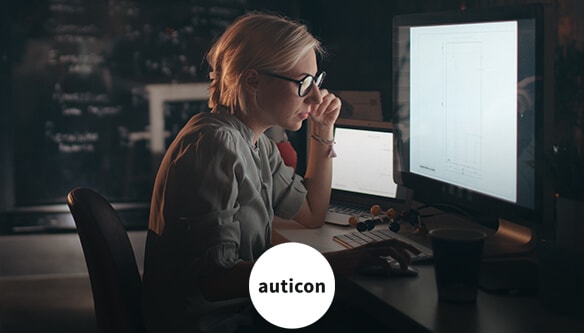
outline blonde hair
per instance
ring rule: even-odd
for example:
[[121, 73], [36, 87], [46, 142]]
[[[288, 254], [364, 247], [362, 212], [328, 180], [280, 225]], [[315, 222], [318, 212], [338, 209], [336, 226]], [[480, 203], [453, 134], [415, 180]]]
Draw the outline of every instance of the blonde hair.
[[277, 15], [258, 12], [250, 12], [236, 19], [210, 49], [207, 55], [207, 59], [212, 71], [210, 75], [212, 81], [209, 90], [210, 94], [209, 107], [213, 108], [218, 105], [224, 105], [232, 111], [239, 110], [246, 113], [246, 100], [243, 88], [243, 73], [248, 69], [279, 73], [291, 70], [303, 55], [312, 50], [319, 56], [323, 56], [325, 52], [320, 43], [308, 30], [305, 25]]

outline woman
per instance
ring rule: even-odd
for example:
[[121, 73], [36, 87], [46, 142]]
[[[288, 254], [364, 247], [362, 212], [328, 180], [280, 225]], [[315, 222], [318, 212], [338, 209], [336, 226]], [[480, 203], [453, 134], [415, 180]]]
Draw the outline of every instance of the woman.
[[[324, 52], [318, 40], [309, 33], [305, 26], [281, 17], [260, 13], [249, 13], [236, 20], [212, 47], [206, 58], [212, 69], [209, 105], [213, 111], [194, 116], [183, 128], [166, 153], [157, 175], [152, 198], [144, 278], [148, 319], [158, 318], [165, 329], [174, 324], [173, 331], [224, 330], [238, 325], [246, 308], [239, 305], [247, 304], [249, 275], [254, 262], [271, 244], [271, 224], [274, 216], [291, 219], [309, 228], [322, 227], [330, 197], [331, 165], [334, 154], [333, 126], [341, 109], [340, 99], [325, 89], [319, 89], [326, 75], [317, 68], [317, 56], [322, 56]], [[311, 140], [306, 173], [303, 178], [284, 164], [274, 143], [263, 134], [269, 127], [278, 126], [291, 131], [300, 129], [304, 120], [311, 120]], [[377, 261], [380, 254], [393, 255], [405, 265], [409, 258], [405, 249], [416, 251], [396, 241], [358, 249], [325, 254], [336, 273], [351, 273], [361, 265]]]

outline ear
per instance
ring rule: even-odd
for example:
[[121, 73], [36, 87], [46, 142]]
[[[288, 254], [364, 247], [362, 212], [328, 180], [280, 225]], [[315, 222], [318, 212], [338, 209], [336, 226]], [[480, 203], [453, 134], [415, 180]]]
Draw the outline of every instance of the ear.
[[243, 76], [244, 76], [244, 80], [243, 80], [245, 88], [248, 92], [255, 92], [259, 85], [260, 75], [260, 73], [255, 69], [247, 69], [246, 71], [245, 69]]

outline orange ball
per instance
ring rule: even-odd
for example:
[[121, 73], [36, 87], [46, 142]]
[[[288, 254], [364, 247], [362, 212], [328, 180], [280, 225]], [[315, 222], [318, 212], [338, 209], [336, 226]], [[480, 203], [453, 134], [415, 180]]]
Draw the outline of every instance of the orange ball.
[[375, 204], [376, 205], [371, 206], [370, 210], [370, 214], [374, 216], [380, 215], [381, 213], [381, 207], [379, 205]]
[[387, 216], [391, 219], [395, 219], [397, 216], [398, 215], [396, 210], [393, 208], [391, 208], [386, 211], [386, 216]]
[[356, 227], [359, 221], [357, 217], [355, 216], [350, 216], [348, 221], [350, 226], [355, 227]]

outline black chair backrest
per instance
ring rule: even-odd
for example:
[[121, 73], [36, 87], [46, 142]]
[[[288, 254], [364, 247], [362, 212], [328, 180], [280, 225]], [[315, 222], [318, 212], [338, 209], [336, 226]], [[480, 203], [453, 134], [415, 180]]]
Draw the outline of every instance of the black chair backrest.
[[67, 202], [75, 222], [86, 262], [90, 279], [94, 303], [97, 326], [100, 333], [110, 332], [145, 332], [144, 326], [141, 297], [142, 282], [131, 243], [125, 228], [118, 214], [108, 201], [95, 191], [85, 188], [77, 188], [68, 193]]

